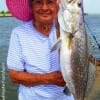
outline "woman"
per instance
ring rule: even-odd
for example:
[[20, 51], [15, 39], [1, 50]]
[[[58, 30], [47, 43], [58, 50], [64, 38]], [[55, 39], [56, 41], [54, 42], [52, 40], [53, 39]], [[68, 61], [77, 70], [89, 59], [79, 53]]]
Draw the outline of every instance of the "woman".
[[[7, 60], [7, 65], [9, 70], [9, 74], [11, 79], [14, 83], [20, 84], [18, 98], [18, 100], [73, 100], [73, 96], [66, 96], [63, 92], [64, 87], [65, 83], [60, 72], [59, 59], [58, 51], [55, 51], [51, 53], [50, 51], [53, 45], [57, 39], [55, 25], [55, 19], [57, 14], [58, 8], [57, 0], [20, 0], [15, 2], [12, 0], [7, 0], [7, 4], [9, 9], [14, 16], [24, 21], [27, 21], [23, 25], [19, 26], [12, 31], [9, 48]], [[21, 6], [23, 6], [22, 8], [27, 6], [28, 7], [26, 8], [31, 10], [25, 12], [21, 15], [17, 16], [17, 13], [21, 13], [22, 14], [22, 10], [26, 10], [25, 9], [21, 9]], [[20, 11], [15, 13], [19, 8], [20, 10]], [[29, 4], [30, 8], [28, 6]], [[16, 9], [13, 8], [16, 7]]]

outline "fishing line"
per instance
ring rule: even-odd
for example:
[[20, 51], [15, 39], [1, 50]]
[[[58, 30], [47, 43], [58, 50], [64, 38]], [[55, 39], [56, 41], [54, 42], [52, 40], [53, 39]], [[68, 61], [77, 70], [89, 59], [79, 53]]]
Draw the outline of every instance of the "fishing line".
[[85, 24], [89, 31], [95, 41], [97, 45], [99, 50], [100, 50], [100, 45], [97, 40], [94, 34], [91, 30], [89, 26], [85, 20], [84, 19]]

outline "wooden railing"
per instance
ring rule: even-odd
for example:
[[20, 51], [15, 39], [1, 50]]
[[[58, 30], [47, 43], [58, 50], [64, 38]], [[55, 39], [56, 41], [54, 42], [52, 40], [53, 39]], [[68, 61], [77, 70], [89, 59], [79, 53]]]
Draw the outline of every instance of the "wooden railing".
[[5, 85], [6, 81], [5, 77], [6, 69], [6, 64], [5, 63], [1, 63], [1, 67], [0, 65], [1, 69], [1, 95], [0, 93], [2, 100], [5, 100]]
[[91, 62], [97, 66], [100, 66], [100, 59], [98, 59], [91, 55], [89, 59], [90, 59]]

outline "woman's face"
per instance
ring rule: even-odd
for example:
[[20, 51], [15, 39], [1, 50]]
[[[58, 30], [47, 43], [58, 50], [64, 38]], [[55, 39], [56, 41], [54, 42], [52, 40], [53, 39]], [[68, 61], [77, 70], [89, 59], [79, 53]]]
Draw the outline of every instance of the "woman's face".
[[37, 21], [41, 23], [45, 23], [43, 24], [48, 23], [52, 23], [53, 19], [57, 16], [58, 9], [58, 5], [56, 3], [57, 0], [33, 0], [32, 7], [32, 9], [35, 21]]

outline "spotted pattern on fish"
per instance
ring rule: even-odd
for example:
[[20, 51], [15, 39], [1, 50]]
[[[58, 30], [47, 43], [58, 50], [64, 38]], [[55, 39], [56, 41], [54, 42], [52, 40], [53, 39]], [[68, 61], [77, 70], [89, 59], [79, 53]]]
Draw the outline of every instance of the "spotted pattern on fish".
[[91, 64], [90, 63], [88, 57], [89, 57], [88, 42], [88, 36], [85, 27], [84, 23], [83, 6], [83, 0], [61, 0], [59, 4], [58, 20], [60, 29], [60, 40], [59, 38], [56, 44], [55, 42], [55, 44], [52, 50], [56, 50], [54, 48], [57, 48], [58, 44], [60, 44], [60, 58], [61, 70], [64, 80], [65, 80], [67, 89], [70, 93], [65, 92], [68, 94], [72, 93], [74, 96], [75, 100], [84, 100], [86, 99], [88, 95], [94, 79], [95, 71], [95, 67]]

